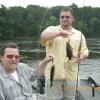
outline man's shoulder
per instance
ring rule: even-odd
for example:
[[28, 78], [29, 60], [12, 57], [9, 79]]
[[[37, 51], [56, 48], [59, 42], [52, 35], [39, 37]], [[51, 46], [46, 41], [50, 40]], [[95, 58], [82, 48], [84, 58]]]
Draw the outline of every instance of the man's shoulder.
[[24, 63], [18, 63], [19, 66], [28, 66], [28, 64]]
[[0, 74], [4, 73], [4, 71], [1, 63], [0, 65]]
[[59, 25], [55, 26], [50, 26], [46, 28], [48, 29], [54, 29], [59, 28]]
[[26, 69], [30, 69], [29, 68], [28, 64], [22, 63], [18, 63], [17, 68], [22, 69], [20, 70], [24, 69], [22, 70]]
[[27, 66], [28, 68], [28, 65], [24, 63], [18, 63], [18, 67], [23, 67]]
[[82, 32], [81, 31], [74, 28], [72, 28], [72, 32], [74, 33], [81, 34]]
[[2, 64], [0, 64], [0, 71], [2, 68]]
[[33, 68], [31, 68], [28, 64], [24, 63], [18, 63], [18, 64], [17, 68], [23, 71], [26, 71], [33, 70]]

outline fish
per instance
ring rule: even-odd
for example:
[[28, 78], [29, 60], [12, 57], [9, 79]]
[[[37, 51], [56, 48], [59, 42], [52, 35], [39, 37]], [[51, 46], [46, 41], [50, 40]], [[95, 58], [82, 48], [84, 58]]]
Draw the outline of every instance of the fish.
[[[53, 81], [55, 72], [55, 68], [54, 63], [51, 68], [50, 77], [50, 89], [53, 85]], [[53, 64], [53, 61], [52, 62]]]
[[66, 55], [69, 59], [70, 61], [72, 59], [73, 55], [72, 47], [71, 46], [69, 42], [67, 42], [66, 45], [66, 51], [67, 55]]

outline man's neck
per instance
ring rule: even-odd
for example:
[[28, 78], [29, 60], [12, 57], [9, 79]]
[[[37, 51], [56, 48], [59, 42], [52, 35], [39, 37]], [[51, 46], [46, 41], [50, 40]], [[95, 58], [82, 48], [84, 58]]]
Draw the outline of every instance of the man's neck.
[[16, 72], [16, 70], [11, 71], [7, 72], [7, 73], [11, 74]]
[[72, 30], [72, 26], [61, 26], [63, 30], [66, 30], [70, 32]]
[[2, 63], [2, 67], [4, 68], [5, 72], [10, 73], [14, 73], [16, 71], [17, 67], [17, 65], [15, 69], [9, 69], [8, 66], [7, 66]]
[[7, 73], [13, 73], [17, 70], [6, 69], [4, 68]]

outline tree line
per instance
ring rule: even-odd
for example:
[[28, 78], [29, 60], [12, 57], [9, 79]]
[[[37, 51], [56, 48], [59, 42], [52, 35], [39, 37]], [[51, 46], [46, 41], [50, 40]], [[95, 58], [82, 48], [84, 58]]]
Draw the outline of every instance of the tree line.
[[[7, 8], [6, 6], [2, 5], [1, 4], [0, 11], [0, 39], [8, 39], [28, 37], [38, 38], [40, 35], [41, 31], [47, 27], [53, 25], [58, 25], [59, 23], [59, 14], [60, 10], [65, 6], [57, 6], [49, 8], [47, 7], [42, 7], [38, 5], [29, 5], [25, 8], [20, 6], [11, 7]], [[100, 35], [100, 8], [96, 7], [94, 8], [90, 6], [86, 7], [79, 7], [75, 4], [73, 4], [69, 6], [72, 7], [74, 11], [75, 18], [75, 22], [73, 24], [74, 27], [79, 30], [83, 32], [86, 37], [99, 37]]]

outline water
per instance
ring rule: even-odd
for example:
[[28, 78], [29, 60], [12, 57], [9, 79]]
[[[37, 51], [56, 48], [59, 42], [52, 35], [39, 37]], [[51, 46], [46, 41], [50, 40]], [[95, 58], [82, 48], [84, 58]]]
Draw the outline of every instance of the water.
[[[79, 66], [79, 71], [80, 77], [84, 78], [89, 76], [90, 75], [96, 76], [100, 76], [100, 38], [92, 38], [88, 39], [85, 40], [87, 40], [87, 44], [90, 52], [89, 58], [86, 60], [82, 61], [82, 62]], [[11, 40], [16, 43], [17, 43], [20, 48], [21, 58], [21, 62], [28, 63], [31, 67], [35, 67], [37, 66], [39, 61], [43, 59], [45, 56], [45, 48], [40, 46], [40, 43], [36, 41], [34, 41], [31, 39], [27, 40]], [[0, 41], [0, 46], [6, 42], [6, 43], [10, 41]]]
[[79, 71], [80, 77], [85, 78], [89, 76], [97, 77], [98, 76], [100, 80], [100, 38], [90, 38], [92, 39], [87, 39], [87, 44], [90, 52], [89, 57], [89, 58], [85, 60], [80, 64]]
[[94, 59], [88, 59], [84, 61], [83, 61], [79, 67], [79, 71], [80, 77], [85, 78], [87, 78], [89, 76], [96, 76], [100, 77], [100, 58], [96, 58]]

